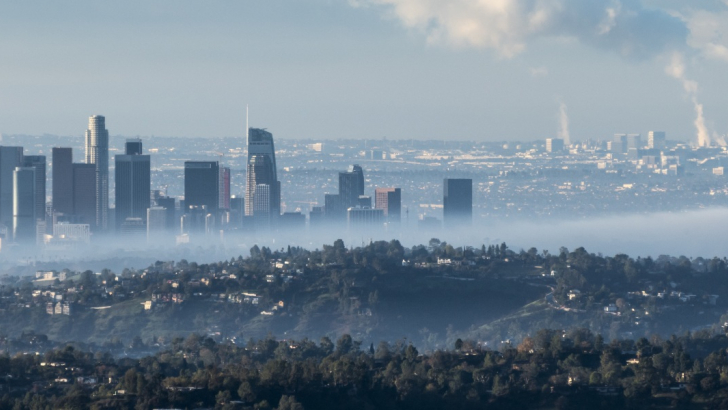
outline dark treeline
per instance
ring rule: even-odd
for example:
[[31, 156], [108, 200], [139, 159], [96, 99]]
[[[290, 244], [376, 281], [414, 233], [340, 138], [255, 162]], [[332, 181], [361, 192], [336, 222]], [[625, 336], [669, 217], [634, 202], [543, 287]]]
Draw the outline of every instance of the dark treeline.
[[66, 409], [140, 409], [163, 408], [275, 409], [454, 409], [553, 408], [562, 409], [605, 408], [726, 408], [728, 404], [728, 338], [721, 336], [703, 338], [692, 335], [650, 341], [646, 339], [605, 342], [603, 338], [584, 329], [569, 331], [540, 330], [517, 346], [507, 346], [499, 351], [480, 349], [475, 342], [458, 340], [452, 348], [422, 355], [410, 344], [403, 342], [363, 346], [346, 334], [335, 341], [325, 337], [318, 342], [266, 339], [248, 342], [246, 347], [222, 344], [196, 334], [173, 340], [168, 350], [140, 359], [115, 359], [108, 353], [89, 353], [69, 345], [38, 355], [0, 356], [0, 408], [17, 410]]

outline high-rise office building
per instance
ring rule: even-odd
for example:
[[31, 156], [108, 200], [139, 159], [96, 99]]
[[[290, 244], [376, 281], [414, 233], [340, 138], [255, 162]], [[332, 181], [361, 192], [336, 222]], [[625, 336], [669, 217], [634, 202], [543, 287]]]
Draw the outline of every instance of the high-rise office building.
[[95, 164], [86, 164], [76, 163], [72, 165], [73, 173], [73, 195], [73, 213], [74, 221], [81, 224], [87, 224], [92, 226], [96, 223], [97, 209], [96, 201], [97, 199], [96, 191], [97, 173]]
[[175, 216], [176, 212], [175, 205], [175, 198], [165, 196], [161, 196], [156, 199], [156, 206], [164, 208], [166, 213], [166, 229], [171, 230], [175, 228], [178, 228]]
[[359, 197], [364, 195], [364, 177], [362, 168], [358, 165], [351, 165], [346, 172], [339, 173], [339, 194], [340, 198], [343, 202], [344, 207], [346, 208], [358, 205]]
[[74, 211], [73, 196], [73, 167], [72, 148], [62, 148], [54, 147], [52, 150], [52, 209], [53, 213], [61, 213], [65, 215], [72, 215]]
[[300, 232], [304, 230], [306, 225], [306, 217], [303, 213], [299, 212], [284, 212], [280, 217], [280, 229], [290, 232], [294, 231], [298, 231]]
[[146, 225], [144, 221], [146, 218], [146, 212], [145, 214], [145, 218], [129, 217], [124, 220], [119, 229], [119, 233], [123, 236], [135, 236], [146, 235]]
[[363, 206], [362, 205], [370, 207], [371, 203], [371, 199], [364, 196], [364, 177], [362, 168], [358, 165], [351, 165], [346, 172], [340, 172], [338, 176], [338, 194], [327, 194], [325, 197], [325, 204], [324, 209], [326, 220], [330, 222], [342, 221], [346, 221], [347, 217], [347, 209], [351, 207]]
[[212, 213], [217, 213], [219, 202], [219, 164], [215, 161], [185, 161], [185, 179], [184, 183], [185, 189], [185, 214], [192, 207], [206, 207], [207, 212]]
[[266, 184], [257, 184], [255, 191], [253, 209], [254, 217], [263, 219], [271, 217], [271, 208], [272, 190], [270, 185]]
[[7, 229], [9, 234], [8, 236], [12, 236], [13, 218], [13, 178], [15, 168], [22, 166], [23, 154], [23, 147], [8, 147], [0, 146], [0, 224], [4, 225]]
[[324, 212], [325, 218], [327, 222], [337, 221], [341, 221], [345, 220], [347, 207], [344, 206], [344, 201], [341, 200], [341, 196], [337, 194], [325, 194], [324, 201]]
[[46, 156], [34, 155], [32, 156], [24, 156], [23, 161], [23, 167], [27, 167], [35, 169], [35, 187], [36, 191], [35, 198], [35, 215], [36, 219], [45, 220], [46, 196]]
[[12, 199], [13, 209], [13, 221], [12, 228], [14, 241], [25, 243], [36, 243], [36, 237], [36, 168], [32, 167], [16, 167], [13, 173], [13, 195]]
[[220, 167], [220, 170], [219, 185], [220, 183], [219, 192], [220, 197], [219, 202], [219, 208], [227, 210], [230, 209], [230, 199], [231, 195], [230, 188], [230, 180], [231, 172], [229, 167]]
[[630, 149], [639, 149], [643, 148], [640, 134], [628, 134], [627, 137], [627, 151]]
[[244, 204], [244, 197], [232, 196], [230, 200], [230, 223], [233, 227], [238, 228], [242, 227], [245, 207]]
[[142, 147], [142, 143], [141, 139], [137, 138], [127, 139], [125, 143], [125, 155], [142, 155], [143, 153]]
[[385, 218], [388, 222], [401, 222], [401, 188], [377, 188], [375, 191], [375, 208], [383, 210]]
[[357, 200], [357, 202], [356, 206], [364, 208], [371, 208], [372, 206], [372, 200], [371, 196], [364, 195], [360, 195]]
[[166, 208], [159, 206], [153, 206], [147, 209], [146, 225], [147, 229], [147, 237], [149, 241], [163, 238], [168, 231], [168, 211]]
[[246, 187], [245, 198], [245, 216], [250, 217], [256, 216], [255, 204], [260, 202], [255, 199], [257, 188], [262, 185], [270, 186], [266, 194], [268, 197], [268, 209], [259, 211], [264, 218], [277, 218], [280, 214], [280, 205], [281, 201], [280, 184], [277, 177], [277, 170], [273, 137], [271, 133], [263, 129], [249, 128], [248, 133], [248, 153]]
[[309, 214], [309, 227], [316, 228], [322, 225], [325, 219], [325, 207], [313, 206]]
[[[246, 215], [260, 221], [269, 221], [277, 216], [274, 206], [275, 201], [278, 197], [276, 192], [278, 184], [272, 171], [272, 163], [269, 155], [253, 155], [248, 161], [246, 181], [246, 194], [251, 202], [249, 204], [247, 198], [245, 203], [246, 211], [252, 211]], [[252, 191], [249, 187], [253, 187]]]
[[550, 139], [546, 139], [546, 151], [550, 153], [556, 153], [564, 151], [564, 147], [565, 147], [563, 139], [553, 138], [548, 138]]
[[665, 132], [655, 131], [649, 131], [648, 136], [648, 147], [651, 149], [665, 149], [666, 134]]
[[100, 115], [94, 115], [89, 118], [89, 127], [85, 134], [85, 149], [86, 163], [95, 165], [96, 172], [95, 181], [95, 194], [96, 198], [95, 203], [96, 210], [95, 225], [96, 229], [103, 230], [108, 229], [109, 175], [109, 133], [105, 126], [105, 117]]
[[451, 227], [457, 225], [468, 224], [472, 223], [472, 209], [473, 205], [472, 186], [472, 179], [445, 179], [444, 184], [443, 219], [446, 227]]
[[347, 211], [347, 221], [349, 229], [373, 229], [382, 227], [385, 220], [384, 215], [384, 211], [381, 209], [377, 209], [357, 207], [350, 207]]
[[131, 144], [127, 141], [125, 155], [115, 155], [115, 199], [116, 203], [115, 216], [117, 231], [128, 218], [139, 218], [146, 222], [147, 212], [151, 202], [150, 191], [151, 186], [150, 175], [150, 156], [141, 154], [141, 140], [133, 140]]
[[628, 134], [614, 134], [614, 138], [610, 145], [608, 141], [608, 150], [615, 153], [626, 153], [628, 148]]

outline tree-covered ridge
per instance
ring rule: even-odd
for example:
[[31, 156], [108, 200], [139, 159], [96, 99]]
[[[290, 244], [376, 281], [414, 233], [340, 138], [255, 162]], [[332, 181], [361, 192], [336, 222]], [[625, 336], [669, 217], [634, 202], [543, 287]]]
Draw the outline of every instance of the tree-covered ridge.
[[517, 346], [507, 346], [499, 351], [479, 348], [475, 342], [458, 340], [452, 349], [423, 354], [406, 341], [363, 346], [346, 334], [334, 341], [324, 336], [318, 343], [311, 340], [279, 340], [268, 338], [237, 346], [231, 343], [219, 344], [210, 338], [197, 335], [173, 339], [168, 349], [140, 359], [115, 359], [105, 351], [88, 352], [69, 345], [37, 355], [0, 356], [0, 408], [23, 410], [62, 409], [234, 408], [239, 409], [373, 409], [590, 408], [725, 408], [728, 404], [728, 338], [721, 336], [705, 338], [697, 334], [660, 340], [616, 340], [609, 343], [585, 329], [569, 331], [540, 330]]
[[171, 338], [197, 333], [214, 336], [216, 341], [230, 340], [236, 342], [263, 337], [270, 333], [299, 339], [324, 334], [334, 339], [345, 332], [366, 343], [406, 338], [423, 351], [449, 346], [458, 338], [469, 338], [491, 348], [508, 341], [518, 343], [536, 329], [585, 327], [610, 339], [675, 334], [704, 329], [717, 333], [728, 320], [723, 316], [728, 296], [726, 260], [661, 256], [655, 259], [591, 254], [581, 247], [573, 251], [561, 248], [556, 254], [535, 249], [513, 251], [504, 244], [476, 247], [456, 247], [433, 238], [428, 244], [405, 248], [397, 240], [348, 247], [340, 240], [316, 250], [291, 247], [274, 250], [254, 245], [249, 256], [204, 265], [186, 261], [159, 261], [146, 268], [114, 271], [50, 272], [50, 280], [5, 276], [0, 279], [0, 328], [3, 335], [16, 338], [25, 333], [45, 334], [54, 341], [78, 341], [125, 346], [138, 336], [148, 347], [164, 347]]

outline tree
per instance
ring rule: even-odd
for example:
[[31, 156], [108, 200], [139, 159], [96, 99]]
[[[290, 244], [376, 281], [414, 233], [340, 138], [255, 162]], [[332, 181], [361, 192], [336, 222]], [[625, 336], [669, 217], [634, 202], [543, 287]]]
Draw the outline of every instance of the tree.
[[260, 247], [259, 249], [258, 245], [254, 245], [250, 250], [250, 258], [254, 260], [260, 258], [261, 254]]
[[295, 396], [283, 395], [280, 400], [278, 405], [277, 410], [304, 410], [303, 405], [296, 400]]
[[354, 347], [354, 343], [351, 336], [348, 334], [344, 334], [337, 340], [336, 345], [336, 353], [339, 355], [345, 355], [353, 351]]
[[82, 273], [81, 272], [80, 281], [81, 285], [85, 288], [92, 287], [95, 283], [95, 276], [91, 270], [87, 270]]
[[325, 336], [320, 339], [320, 341], [319, 346], [325, 356], [327, 356], [331, 354], [334, 350], [334, 345], [330, 339], [331, 338], [329, 338]]
[[243, 381], [237, 391], [238, 395], [243, 402], [251, 403], [255, 401], [256, 397], [255, 391], [251, 385], [248, 381]]

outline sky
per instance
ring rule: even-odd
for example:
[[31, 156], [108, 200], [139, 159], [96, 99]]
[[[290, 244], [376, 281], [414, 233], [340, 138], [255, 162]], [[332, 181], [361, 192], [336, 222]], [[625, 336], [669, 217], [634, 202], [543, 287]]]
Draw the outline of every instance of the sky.
[[613, 133], [646, 133], [650, 130], [666, 130], [669, 139], [722, 141], [728, 129], [728, 3], [720, 0], [348, 0], [129, 0], [122, 2], [79, 0], [67, 2], [47, 1], [0, 2], [0, 134], [82, 135], [91, 114], [105, 115], [111, 135], [215, 137], [244, 136], [246, 104], [250, 107], [250, 126], [270, 129], [276, 138], [296, 139], [365, 138], [503, 141], [543, 139], [568, 134], [572, 141], [610, 138]]

